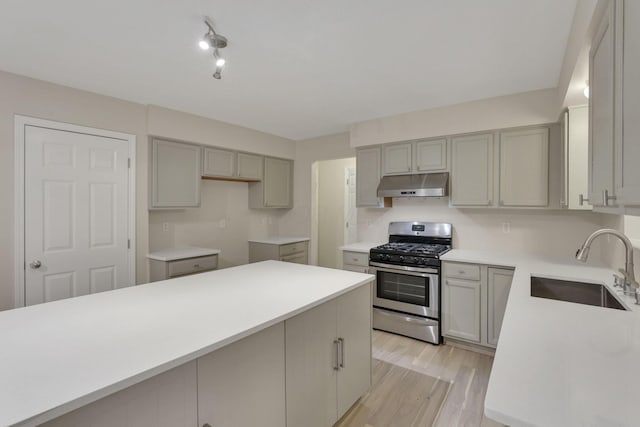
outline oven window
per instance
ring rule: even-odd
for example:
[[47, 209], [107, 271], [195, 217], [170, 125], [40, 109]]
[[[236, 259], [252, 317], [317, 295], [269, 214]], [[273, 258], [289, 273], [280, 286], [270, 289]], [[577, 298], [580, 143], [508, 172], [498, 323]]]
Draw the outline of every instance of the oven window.
[[429, 278], [402, 274], [378, 271], [377, 278], [377, 297], [390, 300], [428, 307], [429, 305], [429, 296], [428, 292], [429, 286]]

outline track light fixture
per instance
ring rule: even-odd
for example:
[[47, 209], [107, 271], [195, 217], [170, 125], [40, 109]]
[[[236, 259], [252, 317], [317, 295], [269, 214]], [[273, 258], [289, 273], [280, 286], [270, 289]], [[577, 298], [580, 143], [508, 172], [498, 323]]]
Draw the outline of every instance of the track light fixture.
[[202, 50], [208, 50], [213, 48], [213, 55], [215, 62], [215, 70], [213, 77], [217, 79], [221, 79], [221, 73], [227, 61], [220, 55], [219, 49], [225, 48], [228, 44], [226, 37], [216, 33], [213, 26], [213, 23], [209, 17], [205, 17], [204, 21], [208, 29], [202, 39], [198, 44]]

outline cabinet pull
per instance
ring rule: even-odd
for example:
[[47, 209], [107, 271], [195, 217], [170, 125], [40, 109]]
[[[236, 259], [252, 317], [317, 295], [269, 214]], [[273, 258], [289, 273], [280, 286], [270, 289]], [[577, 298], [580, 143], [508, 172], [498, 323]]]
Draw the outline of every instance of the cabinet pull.
[[580, 206], [583, 206], [584, 204], [584, 202], [589, 202], [589, 199], [584, 197], [584, 195], [583, 194], [579, 194], [579, 196], [578, 201]]
[[608, 191], [607, 189], [603, 190], [603, 205], [605, 206], [609, 206], [609, 200], [616, 200], [616, 196], [609, 196]]
[[337, 339], [333, 341], [335, 352], [335, 364], [333, 367], [334, 370], [338, 371], [340, 367], [339, 364], [339, 342]]
[[344, 353], [345, 353], [344, 349], [344, 345], [345, 341], [344, 338], [338, 338], [339, 347], [340, 351], [339, 350], [340, 358], [339, 368], [344, 368], [345, 365], [344, 360]]
[[194, 263], [193, 268], [200, 268], [200, 265], [199, 264], [195, 264]]

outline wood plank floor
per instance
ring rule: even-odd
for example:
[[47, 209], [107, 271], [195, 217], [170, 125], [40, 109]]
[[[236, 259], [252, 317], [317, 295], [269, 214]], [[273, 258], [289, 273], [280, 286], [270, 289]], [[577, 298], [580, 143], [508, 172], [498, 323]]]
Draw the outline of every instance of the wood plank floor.
[[[379, 331], [373, 331], [374, 386], [363, 400], [368, 396], [384, 396], [367, 400], [367, 417], [362, 416], [363, 412], [355, 407], [335, 426], [344, 427], [424, 426], [450, 427], [463, 426], [497, 427], [502, 425], [486, 418], [483, 413], [484, 399], [493, 360], [493, 357], [446, 345], [435, 346], [419, 341]], [[439, 393], [444, 386], [442, 381], [452, 383], [438, 414], [434, 413], [433, 399], [429, 398], [411, 402], [403, 406], [397, 390], [410, 389], [425, 389], [430, 390], [429, 396]], [[384, 382], [374, 381], [385, 375], [390, 379], [389, 372], [395, 366], [406, 369], [397, 370], [403, 381], [391, 380]], [[407, 375], [405, 370], [410, 370], [422, 375]]]

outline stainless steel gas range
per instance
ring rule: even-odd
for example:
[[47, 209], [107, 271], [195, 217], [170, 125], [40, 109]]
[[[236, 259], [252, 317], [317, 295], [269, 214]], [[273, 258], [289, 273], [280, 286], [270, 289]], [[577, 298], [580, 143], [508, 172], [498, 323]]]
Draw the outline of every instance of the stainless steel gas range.
[[376, 286], [373, 303], [373, 328], [403, 335], [436, 344], [441, 343], [440, 312], [440, 273], [441, 267], [440, 256], [449, 251], [452, 243], [452, 225], [447, 223], [413, 222], [391, 222], [389, 226], [389, 243], [370, 249], [369, 272], [376, 275]]

